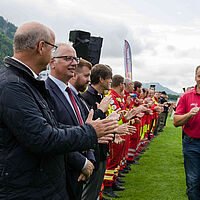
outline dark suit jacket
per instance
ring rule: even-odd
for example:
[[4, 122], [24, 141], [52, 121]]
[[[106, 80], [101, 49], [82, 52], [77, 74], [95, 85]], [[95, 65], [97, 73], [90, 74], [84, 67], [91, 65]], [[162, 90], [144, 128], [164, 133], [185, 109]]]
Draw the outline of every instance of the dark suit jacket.
[[[67, 154], [66, 157], [66, 163], [68, 190], [70, 198], [70, 199], [77, 200], [81, 198], [82, 188], [82, 182], [77, 182], [79, 176], [84, 165], [86, 160], [86, 156], [90, 160], [94, 160], [94, 156], [92, 152], [91, 151], [87, 151], [87, 155], [83, 155], [79, 152], [72, 152]], [[53, 100], [54, 114], [58, 122], [69, 125], [77, 126], [80, 124], [79, 123], [71, 107], [71, 106], [62, 92], [56, 84], [48, 77], [46, 81], [45, 80], [46, 87], [48, 90]], [[75, 94], [74, 97], [80, 109], [83, 120], [84, 122], [86, 118], [84, 111], [81, 105], [79, 100]]]
[[[89, 106], [89, 107], [94, 109], [95, 113], [93, 119], [97, 119], [98, 118], [102, 119], [106, 118], [106, 115], [102, 111], [97, 109], [97, 104], [95, 103], [100, 103], [102, 99], [102, 98], [94, 88], [90, 85], [89, 84], [87, 91], [82, 94], [82, 95], [86, 102]], [[98, 158], [99, 156], [100, 161], [105, 161], [107, 158], [107, 154], [109, 151], [109, 146], [106, 144], [99, 144], [99, 148], [100, 152], [96, 152], [95, 150], [95, 158], [96, 157]], [[96, 158], [96, 163], [98, 163], [97, 159]], [[99, 155], [96, 156], [96, 154], [101, 154]], [[98, 167], [98, 164], [97, 165]]]

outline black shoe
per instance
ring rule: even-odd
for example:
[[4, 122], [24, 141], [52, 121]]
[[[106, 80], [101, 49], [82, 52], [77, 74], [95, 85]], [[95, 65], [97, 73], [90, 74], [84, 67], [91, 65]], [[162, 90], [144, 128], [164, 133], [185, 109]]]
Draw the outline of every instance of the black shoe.
[[126, 170], [130, 170], [132, 169], [128, 166], [127, 166], [123, 169]]
[[118, 177], [125, 177], [125, 175], [123, 175], [123, 174], [119, 172], [118, 175]]
[[142, 157], [142, 155], [138, 154], [137, 155], [136, 154], [134, 158], [137, 157], [135, 158], [139, 157], [138, 158]]
[[135, 161], [131, 164], [137, 165], [141, 165], [140, 164], [138, 161]]
[[186, 190], [186, 195], [188, 195], [188, 187]]
[[130, 165], [131, 165], [133, 161], [129, 161], [129, 160], [126, 162]]
[[104, 197], [102, 198], [100, 199], [102, 200], [111, 200], [113, 199], [109, 199]]
[[119, 198], [121, 197], [117, 194], [113, 192], [112, 186], [105, 186], [103, 190], [103, 194], [108, 196], [111, 197], [115, 198]]
[[[136, 157], [135, 159], [134, 157], [134, 161], [139, 161], [140, 157]], [[132, 164], [133, 164], [133, 163], [132, 162]]]
[[123, 187], [121, 187], [116, 183], [112, 185], [112, 186], [113, 191], [122, 191], [126, 189]]
[[128, 161], [128, 162], [131, 166], [135, 161], [133, 159], [132, 161]]
[[134, 158], [134, 161], [138, 161], [142, 156], [138, 154], [138, 156], [137, 154]]
[[130, 172], [127, 170], [119, 170], [120, 173], [124, 174], [128, 174]]
[[117, 180], [116, 183], [117, 181], [117, 185], [122, 186], [123, 186], [123, 184], [118, 182]]
[[122, 179], [118, 177], [117, 176], [116, 181], [119, 183], [124, 183], [126, 182]]
[[131, 165], [131, 164], [127, 162], [126, 165], [126, 166], [130, 167]]

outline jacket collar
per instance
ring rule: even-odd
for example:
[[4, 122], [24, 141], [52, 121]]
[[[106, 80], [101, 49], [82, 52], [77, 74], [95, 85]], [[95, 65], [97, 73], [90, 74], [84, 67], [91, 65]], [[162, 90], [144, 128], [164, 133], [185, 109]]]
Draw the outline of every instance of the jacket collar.
[[22, 62], [18, 62], [17, 60], [10, 57], [6, 57], [4, 60], [5, 66], [7, 67], [11, 66], [16, 68], [22, 71], [27, 74], [33, 78], [34, 78], [33, 74], [29, 68], [25, 66]]
[[96, 89], [94, 89], [90, 84], [88, 87], [88, 91], [94, 95], [98, 95], [98, 93]]
[[90, 85], [89, 84], [87, 91], [96, 96], [98, 96], [102, 98], [103, 98], [103, 95], [98, 93], [98, 91]]
[[29, 68], [27, 67], [22, 63], [17, 61], [18, 60], [13, 59], [10, 57], [6, 57], [4, 60], [4, 65], [9, 68], [10, 67], [15, 69], [21, 73], [25, 79], [31, 82], [38, 90], [44, 94], [46, 94], [46, 90], [44, 81], [35, 79], [33, 74]]

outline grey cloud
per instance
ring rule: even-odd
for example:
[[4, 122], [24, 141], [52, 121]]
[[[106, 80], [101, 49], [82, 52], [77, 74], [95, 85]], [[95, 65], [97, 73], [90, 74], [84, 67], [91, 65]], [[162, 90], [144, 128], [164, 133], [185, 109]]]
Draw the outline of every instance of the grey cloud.
[[147, 67], [145, 61], [141, 60], [142, 59], [133, 58], [132, 64], [133, 68], [145, 69]]
[[135, 79], [145, 82], [158, 82], [164, 86], [165, 86], [175, 91], [180, 92], [177, 88], [180, 88], [189, 86], [194, 84], [194, 70], [196, 68], [191, 65], [183, 62], [182, 64], [171, 64], [166, 65], [164, 64], [159, 66], [157, 65], [149, 65], [148, 62], [144, 63], [145, 62], [139, 62], [135, 65], [133, 65], [133, 71]]
[[181, 49], [177, 50], [177, 51], [175, 55], [176, 56], [179, 58], [184, 58], [182, 57], [187, 58], [185, 57], [192, 58], [199, 58], [200, 52], [200, 48], [190, 48], [186, 50], [179, 50]]
[[190, 52], [186, 50], [180, 50], [176, 52], [175, 56], [177, 56], [179, 58], [185, 57], [184, 58], [189, 56]]
[[[55, 4], [55, 8], [48, 5], [54, 2], [53, 1], [46, 0], [42, 2], [40, 7], [35, 5], [18, 3], [14, 1], [11, 5], [8, 1], [3, 1], [0, 10], [3, 16], [7, 16], [10, 21], [18, 25], [22, 24], [26, 21], [39, 21], [45, 24], [50, 27], [55, 31], [56, 35], [56, 40], [60, 42], [68, 41], [69, 33], [70, 30], [81, 30], [88, 31], [94, 36], [99, 36], [103, 38], [103, 43], [101, 56], [105, 57], [109, 57], [114, 58], [123, 57], [124, 39], [125, 39], [130, 43], [132, 50], [132, 55], [140, 55], [143, 51], [148, 50], [155, 54], [154, 45], [148, 41], [143, 41], [126, 25], [114, 18], [106, 18], [106, 16], [102, 16], [97, 13], [97, 17], [95, 17], [89, 13], [83, 10], [79, 9], [75, 7], [70, 8], [61, 8], [58, 11]], [[9, 13], [8, 15], [3, 9], [3, 7], [9, 7]], [[142, 32], [144, 33], [148, 33], [150, 29], [144, 28]], [[41, 9], [46, 7], [45, 12]], [[10, 13], [16, 13], [12, 16]]]
[[[92, 17], [86, 13], [81, 11], [78, 11], [80, 12], [69, 16], [67, 19], [65, 17], [57, 15], [56, 20], [57, 22], [59, 19], [63, 19], [60, 21], [65, 21], [66, 25], [64, 26], [65, 30], [69, 33], [69, 30], [74, 30], [74, 29], [87, 31], [91, 33], [91, 35], [99, 37], [99, 36], [103, 38], [102, 54], [100, 54], [104, 57], [110, 57], [114, 58], [123, 57], [124, 40], [126, 39], [129, 43], [131, 46], [133, 56], [134, 55], [138, 55], [144, 51], [145, 50], [149, 50], [153, 52], [155, 54], [154, 46], [156, 45], [148, 41], [143, 42], [140, 38], [133, 34], [132, 30], [127, 26], [119, 22], [113, 21], [109, 17], [106, 21], [106, 19], [96, 18]], [[55, 25], [54, 26], [56, 27], [54, 27], [57, 31], [59, 33], [63, 32], [63, 30], [61, 30], [61, 26]]]
[[169, 45], [166, 47], [167, 51], [171, 52], [176, 50], [176, 49], [173, 45]]

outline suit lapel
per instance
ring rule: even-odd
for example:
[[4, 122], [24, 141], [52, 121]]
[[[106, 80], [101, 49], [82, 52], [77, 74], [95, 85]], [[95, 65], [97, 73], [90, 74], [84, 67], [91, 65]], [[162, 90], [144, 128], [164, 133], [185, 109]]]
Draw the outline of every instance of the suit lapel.
[[57, 98], [58, 99], [62, 102], [61, 106], [63, 105], [66, 110], [67, 110], [66, 113], [70, 113], [69, 114], [74, 121], [76, 125], [80, 125], [79, 124], [72, 108], [68, 101], [62, 92], [56, 84], [48, 77], [46, 81], [48, 83], [46, 84], [50, 86], [52, 91]]

